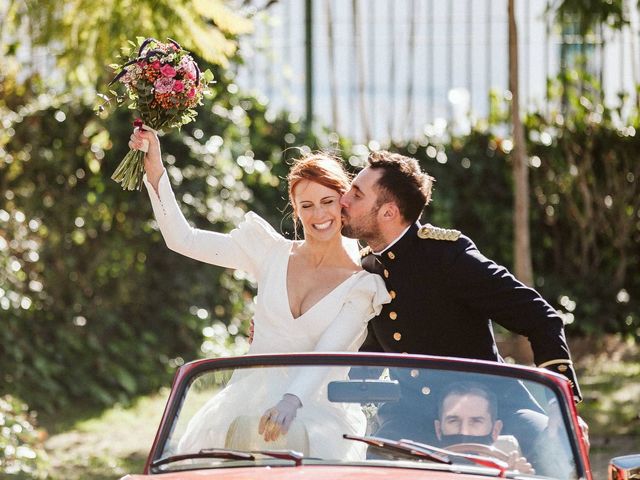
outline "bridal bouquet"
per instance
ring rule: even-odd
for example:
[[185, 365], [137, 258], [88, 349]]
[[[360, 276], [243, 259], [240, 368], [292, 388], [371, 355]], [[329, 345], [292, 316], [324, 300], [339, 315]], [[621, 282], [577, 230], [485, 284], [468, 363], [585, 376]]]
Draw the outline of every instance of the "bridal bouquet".
[[[170, 39], [165, 44], [153, 38], [138, 38], [139, 47], [136, 53], [129, 54], [124, 63], [110, 65], [117, 73], [109, 85], [119, 82], [124, 88], [124, 95], [110, 90], [118, 105], [127, 104], [130, 109], [137, 110], [139, 117], [133, 124], [151, 131], [179, 127], [194, 120], [197, 114], [194, 108], [202, 103], [202, 98], [208, 85], [212, 82], [213, 76], [209, 70], [201, 73], [198, 66], [189, 53], [176, 42]], [[144, 152], [139, 150], [130, 150], [110, 177], [127, 190], [140, 190], [142, 186]], [[112, 99], [107, 96], [101, 95], [108, 102]]]

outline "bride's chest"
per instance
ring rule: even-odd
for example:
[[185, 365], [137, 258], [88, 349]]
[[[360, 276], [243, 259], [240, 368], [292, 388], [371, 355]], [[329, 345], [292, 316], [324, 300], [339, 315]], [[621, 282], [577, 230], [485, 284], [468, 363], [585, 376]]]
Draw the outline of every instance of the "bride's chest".
[[317, 304], [327, 297], [345, 280], [344, 273], [333, 271], [329, 269], [316, 269], [312, 270], [301, 266], [293, 261], [290, 261], [287, 269], [285, 281], [288, 303], [293, 317], [297, 318], [309, 311]]
[[310, 271], [297, 265], [293, 262], [289, 263], [289, 252], [275, 252], [258, 282], [258, 309], [278, 323], [293, 323], [297, 326], [304, 324], [305, 328], [316, 329], [322, 329], [336, 317], [345, 299], [345, 293], [350, 282], [341, 277], [338, 273], [322, 271]]

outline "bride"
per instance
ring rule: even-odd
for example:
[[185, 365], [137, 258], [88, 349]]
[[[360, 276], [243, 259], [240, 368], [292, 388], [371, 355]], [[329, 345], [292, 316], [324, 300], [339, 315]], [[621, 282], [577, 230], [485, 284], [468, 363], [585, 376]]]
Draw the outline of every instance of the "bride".
[[[258, 281], [258, 290], [254, 320], [254, 337], [249, 350], [250, 354], [310, 351], [357, 351], [366, 336], [367, 324], [390, 299], [381, 277], [361, 270], [355, 245], [341, 235], [341, 216], [340, 197], [349, 187], [349, 177], [340, 161], [325, 154], [312, 154], [296, 160], [288, 175], [288, 192], [296, 227], [301, 224], [305, 240], [288, 240], [278, 233], [263, 219], [251, 211], [236, 228], [227, 234], [192, 228], [181, 213], [162, 163], [158, 138], [154, 133], [136, 129], [130, 139], [129, 148], [141, 149], [146, 140], [149, 148], [143, 164], [146, 172], [144, 180], [158, 224], [167, 245], [172, 250], [205, 263], [247, 271]], [[342, 433], [365, 434], [366, 420], [359, 406], [328, 403], [326, 396], [326, 385], [329, 380], [346, 377], [346, 371], [316, 369], [314, 374], [301, 370], [305, 376], [272, 373], [267, 381], [237, 372], [224, 389], [207, 402], [192, 418], [179, 444], [180, 452], [196, 452], [204, 448], [222, 448], [230, 433], [233, 420], [253, 411], [262, 416], [250, 433], [268, 446], [287, 435], [290, 428], [303, 424], [308, 442], [308, 453], [315, 457], [351, 460], [362, 458], [362, 448], [355, 442], [342, 441]]]

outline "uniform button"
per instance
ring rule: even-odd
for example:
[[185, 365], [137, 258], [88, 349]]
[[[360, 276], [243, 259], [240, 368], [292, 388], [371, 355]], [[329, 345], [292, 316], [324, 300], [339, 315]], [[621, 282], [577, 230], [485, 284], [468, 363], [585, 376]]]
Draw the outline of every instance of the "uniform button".
[[389, 313], [389, 316], [391, 320], [396, 320], [398, 315], [397, 314], [395, 311], [393, 311]]
[[415, 378], [419, 376], [419, 371], [416, 369], [412, 369], [410, 373], [411, 377]]
[[568, 370], [568, 366], [563, 364], [562, 364], [558, 366], [558, 371], [561, 372], [566, 372]]
[[389, 293], [390, 296], [392, 300], [396, 298], [396, 292], [394, 290], [390, 290]]
[[387, 278], [389, 277], [389, 271], [385, 269], [383, 272], [384, 277]]
[[396, 331], [393, 335], [393, 337], [396, 341], [400, 341], [402, 336], [401, 333], [397, 332]]
[[403, 355], [405, 355], [409, 353], [405, 351], [406, 352], [402, 352]]
[[429, 395], [431, 393], [431, 389], [430, 388], [425, 386], [425, 387], [422, 388], [421, 391], [423, 395]]
[[388, 258], [392, 260], [395, 259], [395, 254], [391, 251], [390, 250], [387, 254]]

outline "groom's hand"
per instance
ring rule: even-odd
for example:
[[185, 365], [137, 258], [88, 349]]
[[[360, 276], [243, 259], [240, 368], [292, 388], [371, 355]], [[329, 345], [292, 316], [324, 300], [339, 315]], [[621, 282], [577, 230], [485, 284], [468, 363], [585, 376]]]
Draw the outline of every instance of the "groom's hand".
[[277, 440], [280, 435], [286, 435], [292, 422], [295, 418], [297, 410], [303, 405], [296, 395], [289, 394], [285, 394], [280, 402], [275, 406], [267, 410], [260, 419], [258, 433], [264, 437], [264, 440], [268, 442]]

